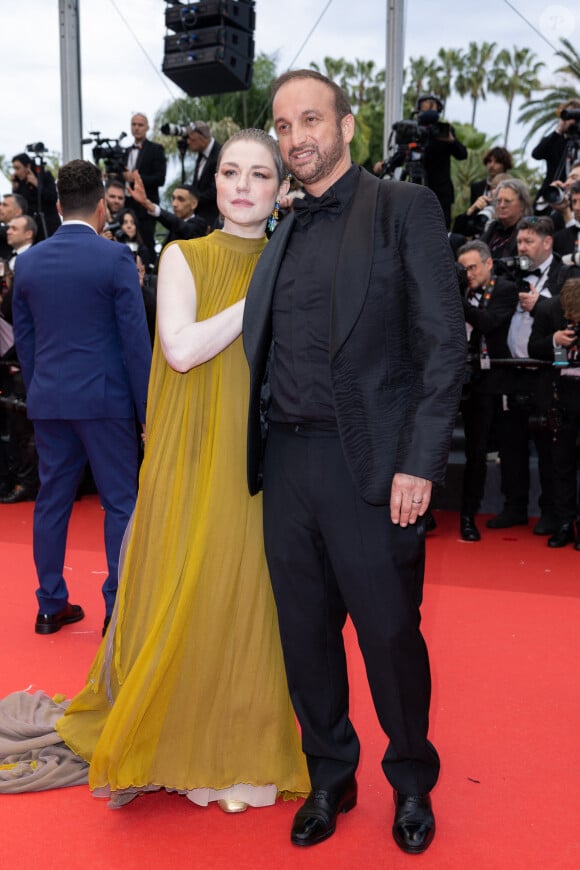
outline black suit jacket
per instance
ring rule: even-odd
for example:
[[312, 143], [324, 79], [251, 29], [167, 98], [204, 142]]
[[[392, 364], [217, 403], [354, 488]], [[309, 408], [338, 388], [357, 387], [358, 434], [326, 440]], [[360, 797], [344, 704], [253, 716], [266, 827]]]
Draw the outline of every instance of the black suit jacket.
[[198, 204], [196, 210], [196, 215], [206, 221], [207, 225], [212, 229], [216, 222], [219, 214], [216, 201], [217, 195], [215, 180], [215, 175], [218, 157], [221, 150], [221, 145], [216, 140], [204, 165], [200, 176], [196, 177], [196, 170], [194, 170], [194, 177], [192, 183], [197, 192], [198, 200]]
[[[166, 158], [163, 146], [145, 138], [139, 151], [135, 167], [139, 172], [143, 182], [148, 199], [155, 203], [159, 203], [159, 187], [164, 186], [166, 174]], [[132, 148], [128, 147], [125, 152], [127, 161]], [[134, 208], [137, 204], [131, 199], [131, 204], [126, 207]]]
[[540, 190], [541, 195], [546, 188], [553, 180], [565, 180], [566, 174], [565, 160], [568, 147], [571, 140], [553, 130], [551, 134], [542, 138], [532, 151], [531, 155], [535, 160], [546, 160], [546, 173], [544, 181]]
[[[451, 204], [454, 200], [454, 190], [451, 178], [450, 163], [451, 156], [458, 160], [463, 160], [467, 158], [467, 148], [457, 139], [451, 142], [435, 139], [430, 139], [425, 149], [424, 156], [424, 162], [428, 186], [437, 196], [441, 203]], [[451, 131], [456, 135], [452, 126]]]
[[478, 198], [484, 194], [488, 185], [487, 178], [480, 181], [472, 182], [470, 185], [470, 205], [474, 203]]
[[[370, 504], [388, 504], [393, 473], [404, 472], [440, 483], [444, 479], [449, 444], [457, 412], [464, 372], [466, 352], [465, 327], [455, 269], [438, 201], [427, 188], [404, 182], [381, 181], [363, 170], [349, 211], [333, 280], [329, 332], [329, 359], [335, 412], [345, 457], [359, 494]], [[261, 487], [263, 388], [272, 338], [271, 307], [275, 283], [295, 218], [291, 214], [280, 223], [259, 261], [248, 292], [244, 314], [243, 341], [250, 368], [251, 388], [248, 427], [248, 483], [251, 494]], [[376, 266], [388, 269], [388, 283], [377, 279]]]
[[554, 234], [553, 250], [561, 256], [575, 252], [580, 228], [576, 226], [572, 226], [570, 227], [565, 227]]
[[177, 217], [174, 213], [161, 209], [157, 220], [169, 231], [163, 243], [163, 247], [172, 241], [179, 240], [186, 240], [201, 237], [207, 234], [207, 227], [206, 222], [195, 215], [186, 220]]
[[[567, 410], [575, 415], [580, 414], [580, 380], [575, 377], [561, 377], [561, 369], [557, 367], [549, 367], [541, 370], [538, 377], [538, 404], [541, 411], [545, 412], [556, 403], [561, 403]], [[561, 304], [560, 297], [556, 296], [545, 303], [535, 317], [529, 342], [529, 348], [530, 356], [536, 359], [554, 360], [553, 336], [555, 332], [566, 328], [567, 322]], [[553, 392], [556, 387], [557, 393]]]
[[518, 289], [516, 283], [500, 275], [495, 280], [492, 294], [486, 307], [475, 307], [469, 304], [466, 299], [463, 300], [465, 320], [474, 327], [469, 340], [469, 350], [474, 359], [474, 371], [478, 388], [486, 392], [501, 392], [501, 369], [492, 367], [489, 371], [480, 371], [478, 361], [481, 350], [481, 338], [485, 335], [485, 341], [490, 359], [507, 359], [511, 357], [507, 341], [511, 318], [516, 308], [518, 300]]

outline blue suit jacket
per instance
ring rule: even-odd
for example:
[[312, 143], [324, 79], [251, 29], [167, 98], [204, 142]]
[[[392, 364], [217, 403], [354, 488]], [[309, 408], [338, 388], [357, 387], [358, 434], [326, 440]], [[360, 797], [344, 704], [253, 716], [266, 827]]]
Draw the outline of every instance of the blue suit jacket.
[[144, 422], [151, 353], [143, 299], [134, 262], [127, 246], [101, 238], [87, 224], [65, 224], [49, 239], [33, 247], [18, 260], [14, 281], [13, 316], [16, 348], [27, 390], [28, 416], [32, 419], [70, 419], [131, 418], [136, 414]]

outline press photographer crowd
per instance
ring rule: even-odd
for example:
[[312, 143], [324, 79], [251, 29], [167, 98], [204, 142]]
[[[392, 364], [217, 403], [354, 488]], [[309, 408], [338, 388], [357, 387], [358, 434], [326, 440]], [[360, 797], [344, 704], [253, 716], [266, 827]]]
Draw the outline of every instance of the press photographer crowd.
[[[456, 261], [469, 348], [458, 426], [464, 429], [465, 460], [459, 511], [459, 533], [465, 542], [481, 541], [477, 516], [484, 498], [487, 471], [491, 456], [499, 456], [503, 509], [485, 523], [489, 531], [527, 525], [529, 517], [538, 517], [532, 530], [555, 549], [570, 544], [580, 552], [579, 493], [577, 483], [577, 448], [580, 420], [580, 98], [560, 105], [556, 127], [533, 148], [532, 158], [545, 162], [545, 177], [538, 190], [530, 190], [514, 173], [514, 159], [506, 147], [492, 146], [483, 157], [482, 177], [470, 185], [470, 204], [464, 213], [452, 216], [454, 197], [450, 159], [465, 160], [469, 154], [451, 124], [442, 119], [444, 104], [435, 93], [419, 96], [412, 118], [394, 123], [386, 155], [374, 165], [374, 173], [387, 181], [395, 179], [429, 186], [440, 201]], [[131, 119], [132, 145], [122, 145], [125, 134], [110, 140], [96, 131], [83, 143], [92, 145], [93, 161], [103, 169], [106, 213], [99, 234], [130, 249], [142, 290], [151, 343], [154, 338], [156, 271], [160, 252], [169, 241], [200, 237], [220, 226], [214, 177], [220, 146], [203, 120], [162, 127], [162, 134], [176, 137], [181, 161], [181, 181], [171, 190], [171, 211], [160, 206], [160, 191], [166, 183], [166, 156], [163, 146], [147, 137], [149, 124], [146, 116], [138, 112]], [[0, 207], [0, 255], [2, 314], [0, 321], [0, 504], [34, 500], [39, 486], [33, 426], [26, 416], [26, 395], [12, 332], [12, 286], [19, 259], [30, 247], [53, 235], [61, 225], [55, 180], [46, 167], [43, 142], [33, 143], [12, 158], [12, 192], [4, 194]], [[530, 465], [537, 461], [540, 493], [537, 505], [531, 495]], [[302, 192], [293, 184], [294, 189], [280, 204], [282, 219]], [[188, 179], [183, 158], [190, 151], [196, 156], [195, 168]]]

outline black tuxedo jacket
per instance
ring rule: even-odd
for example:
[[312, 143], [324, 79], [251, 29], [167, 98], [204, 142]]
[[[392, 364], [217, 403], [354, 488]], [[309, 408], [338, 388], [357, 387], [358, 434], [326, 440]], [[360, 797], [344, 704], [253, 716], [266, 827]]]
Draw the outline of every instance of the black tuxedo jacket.
[[[427, 188], [404, 182], [381, 181], [363, 170], [349, 211], [333, 278], [329, 336], [329, 360], [335, 411], [345, 457], [360, 495], [371, 504], [388, 504], [393, 473], [404, 472], [437, 482], [444, 480], [448, 449], [458, 407], [466, 359], [465, 327], [454, 265], [438, 201]], [[259, 261], [247, 295], [242, 336], [250, 368], [250, 398], [248, 428], [248, 484], [252, 495], [261, 487], [263, 389], [272, 337], [271, 310], [274, 287], [295, 218], [291, 214], [280, 223]], [[377, 279], [378, 266], [389, 274], [388, 283]]]
[[216, 140], [204, 165], [200, 176], [198, 178], [195, 170], [192, 183], [196, 191], [198, 198], [198, 204], [196, 210], [196, 215], [204, 220], [210, 228], [213, 228], [219, 214], [216, 199], [217, 195], [215, 181], [215, 175], [218, 157], [221, 150], [221, 145]]
[[554, 234], [553, 250], [561, 256], [575, 252], [578, 238], [579, 238], [580, 228], [576, 226], [569, 227], [565, 227]]
[[492, 294], [486, 307], [473, 307], [464, 298], [463, 303], [466, 322], [472, 325], [473, 329], [469, 342], [469, 351], [475, 357], [473, 370], [476, 377], [473, 381], [482, 392], [501, 392], [501, 369], [492, 367], [489, 371], [480, 371], [478, 361], [481, 351], [481, 340], [484, 335], [488, 353], [491, 359], [506, 359], [511, 357], [507, 341], [511, 319], [518, 302], [518, 289], [516, 284], [503, 276], [495, 278]]
[[[529, 342], [529, 350], [530, 356], [536, 359], [554, 361], [553, 333], [566, 328], [567, 321], [561, 306], [560, 296], [547, 300], [535, 317]], [[558, 388], [558, 401], [570, 412], [576, 415], [580, 414], [580, 380], [575, 377], [561, 377], [561, 370], [557, 367], [551, 367], [540, 370], [538, 378], [538, 404], [541, 411], [547, 411], [554, 403], [554, 387]]]
[[[166, 174], [166, 158], [163, 146], [145, 138], [139, 151], [135, 167], [140, 173], [148, 199], [155, 203], [159, 203], [159, 187], [164, 186]], [[132, 148], [130, 146], [125, 152], [127, 161]], [[133, 208], [139, 204], [133, 202], [127, 206]]]

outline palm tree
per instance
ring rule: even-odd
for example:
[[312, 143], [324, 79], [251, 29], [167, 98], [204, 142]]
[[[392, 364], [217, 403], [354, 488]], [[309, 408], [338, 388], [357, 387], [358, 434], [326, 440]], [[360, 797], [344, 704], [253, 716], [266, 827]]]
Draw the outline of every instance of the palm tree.
[[541, 97], [534, 99], [530, 99], [523, 103], [518, 119], [518, 123], [531, 124], [524, 141], [525, 145], [540, 130], [554, 123], [554, 119], [561, 104], [572, 99], [577, 99], [580, 92], [580, 54], [567, 39], [561, 37], [560, 41], [563, 47], [555, 53], [566, 62], [555, 73], [565, 76], [564, 83], [555, 87], [547, 85], [541, 88], [542, 92]]
[[452, 90], [453, 83], [458, 75], [462, 72], [463, 66], [463, 54], [461, 49], [450, 49], [440, 48], [436, 56], [440, 62], [437, 68], [440, 84], [438, 94], [445, 104]]
[[508, 106], [508, 112], [504, 137], [504, 147], [507, 147], [508, 138], [514, 99], [519, 95], [529, 99], [533, 91], [538, 90], [541, 86], [538, 74], [544, 63], [536, 60], [536, 55], [528, 48], [518, 48], [514, 46], [512, 54], [507, 48], [499, 52], [495, 59], [494, 69], [490, 78], [488, 87], [491, 92], [501, 95], [506, 99]]
[[470, 41], [467, 52], [462, 57], [462, 62], [460, 70], [455, 79], [455, 88], [460, 97], [469, 96], [472, 102], [472, 110], [471, 125], [475, 126], [476, 109], [479, 99], [486, 100], [486, 87], [488, 76], [488, 69], [492, 62], [496, 46], [495, 42], [489, 43], [484, 41], [480, 44]]
[[438, 75], [439, 69], [434, 60], [429, 60], [423, 56], [416, 58], [410, 58], [408, 67], [404, 70], [404, 80], [408, 83], [404, 95], [405, 104], [409, 107], [415, 108], [417, 99], [422, 93], [431, 92], [438, 93], [441, 88], [442, 83]]

